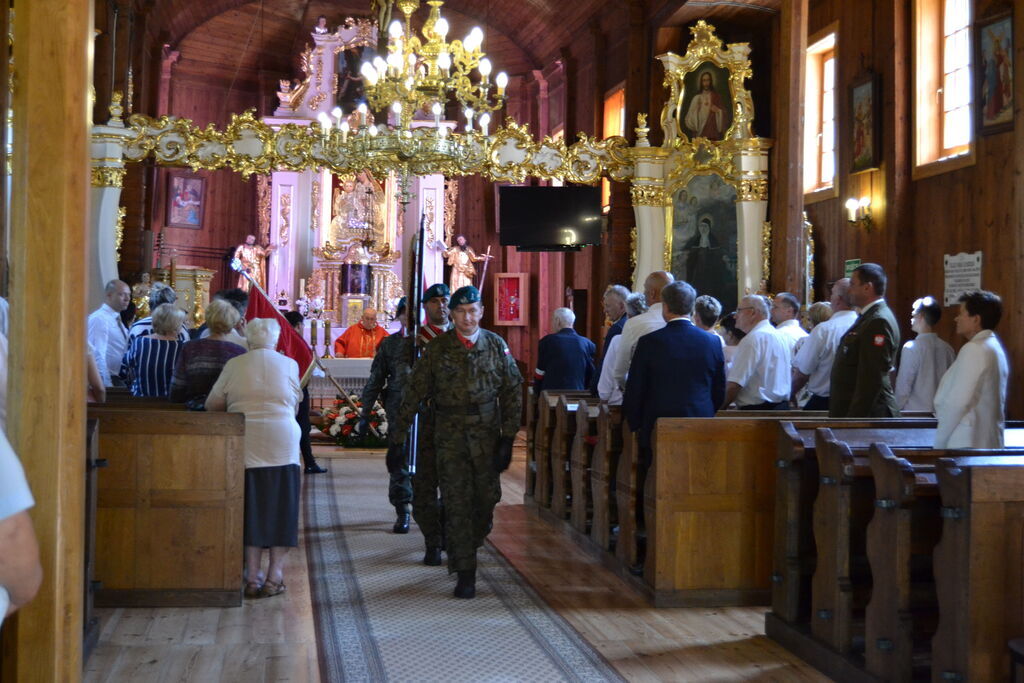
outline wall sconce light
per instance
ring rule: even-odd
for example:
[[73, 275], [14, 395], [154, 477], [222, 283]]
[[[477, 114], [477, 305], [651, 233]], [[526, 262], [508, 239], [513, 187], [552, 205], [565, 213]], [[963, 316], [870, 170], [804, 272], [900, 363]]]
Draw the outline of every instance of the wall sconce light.
[[871, 230], [873, 226], [873, 222], [870, 209], [871, 201], [869, 197], [865, 196], [859, 199], [850, 197], [846, 202], [845, 206], [848, 216], [848, 222], [867, 231]]

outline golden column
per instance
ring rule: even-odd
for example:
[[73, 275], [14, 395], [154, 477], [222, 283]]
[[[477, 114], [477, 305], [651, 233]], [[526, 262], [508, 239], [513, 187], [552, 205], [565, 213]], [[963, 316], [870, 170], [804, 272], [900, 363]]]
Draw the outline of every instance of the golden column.
[[103, 287], [103, 283], [87, 282], [88, 200], [90, 181], [88, 95], [91, 78], [93, 3], [62, 0], [34, 0], [19, 4], [14, 16], [13, 160], [10, 246], [11, 282], [9, 379], [7, 433], [24, 466], [37, 505], [29, 511], [39, 540], [44, 579], [36, 599], [18, 613], [9, 630], [5, 623], [2, 661], [4, 681], [79, 681], [82, 667], [84, 454], [85, 446], [85, 329], [87, 289]]

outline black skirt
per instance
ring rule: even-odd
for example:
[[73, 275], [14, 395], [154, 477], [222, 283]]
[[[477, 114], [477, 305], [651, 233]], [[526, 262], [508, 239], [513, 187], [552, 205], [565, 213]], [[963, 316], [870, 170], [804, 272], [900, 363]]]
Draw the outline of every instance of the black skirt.
[[293, 465], [245, 469], [245, 487], [243, 544], [247, 546], [266, 547], [297, 547], [297, 533], [300, 489], [300, 467]]

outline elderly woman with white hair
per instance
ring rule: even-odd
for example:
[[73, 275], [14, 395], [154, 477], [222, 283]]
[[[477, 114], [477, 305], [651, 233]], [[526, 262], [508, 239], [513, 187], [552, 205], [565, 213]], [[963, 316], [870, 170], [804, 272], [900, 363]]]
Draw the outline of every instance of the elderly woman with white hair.
[[134, 338], [130, 343], [123, 360], [120, 375], [129, 387], [132, 395], [139, 397], [168, 397], [172, 373], [175, 366], [177, 356], [184, 343], [177, 337], [185, 317], [185, 312], [169, 302], [155, 308], [152, 318], [152, 333]]
[[[284, 592], [284, 560], [290, 548], [297, 546], [297, 534], [300, 485], [299, 446], [300, 432], [296, 418], [297, 407], [302, 398], [296, 361], [275, 351], [281, 330], [275, 319], [253, 319], [247, 324], [246, 333], [249, 351], [228, 361], [206, 399], [205, 406], [208, 411], [222, 410], [245, 413], [246, 418], [245, 441], [245, 493], [243, 541], [245, 548], [245, 597], [270, 597]], [[266, 572], [262, 571], [262, 548], [269, 548], [269, 565]]]

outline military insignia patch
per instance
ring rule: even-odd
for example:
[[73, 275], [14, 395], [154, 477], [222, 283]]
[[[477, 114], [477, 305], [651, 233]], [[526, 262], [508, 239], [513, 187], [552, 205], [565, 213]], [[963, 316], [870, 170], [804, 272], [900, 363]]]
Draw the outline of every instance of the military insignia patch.
[[874, 345], [880, 347], [884, 345], [885, 339], [884, 335], [875, 335], [873, 339]]

